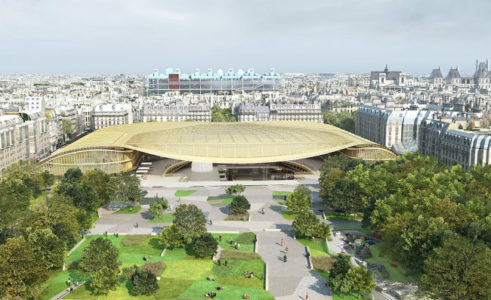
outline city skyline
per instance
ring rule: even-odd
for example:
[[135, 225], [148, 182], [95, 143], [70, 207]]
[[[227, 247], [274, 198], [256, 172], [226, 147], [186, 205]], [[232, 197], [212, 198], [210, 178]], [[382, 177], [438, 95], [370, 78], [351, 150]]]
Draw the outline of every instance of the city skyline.
[[178, 67], [187, 72], [193, 72], [197, 67], [203, 72], [209, 68], [226, 70], [230, 67], [237, 69], [255, 68], [257, 72], [268, 72], [273, 66], [278, 72], [331, 73], [367, 73], [373, 70], [382, 70], [386, 64], [391, 69], [408, 73], [429, 74], [433, 68], [441, 67], [445, 74], [450, 67], [459, 66], [463, 74], [473, 74], [476, 59], [487, 60], [491, 55], [491, 30], [491, 21], [487, 16], [491, 10], [491, 1], [475, 1], [471, 3], [440, 1], [344, 1], [340, 3], [317, 1], [302, 4], [273, 1], [262, 3], [253, 1], [225, 3], [218, 1], [204, 3], [195, 1], [180, 3], [153, 1], [105, 1], [101, 2], [85, 1], [18, 1], [2, 0], [0, 6], [0, 74], [24, 74], [28, 73], [47, 74], [149, 74], [156, 68]]

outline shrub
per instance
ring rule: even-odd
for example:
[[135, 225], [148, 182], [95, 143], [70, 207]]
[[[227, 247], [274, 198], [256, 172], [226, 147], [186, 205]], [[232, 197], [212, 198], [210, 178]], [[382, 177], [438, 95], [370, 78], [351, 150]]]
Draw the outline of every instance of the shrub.
[[132, 266], [123, 268], [122, 271], [122, 277], [126, 280], [131, 280], [138, 269], [138, 266], [134, 265]]
[[156, 276], [160, 276], [160, 275], [163, 271], [165, 269], [165, 265], [162, 261], [159, 261], [155, 262], [149, 262], [143, 265], [142, 269], [150, 272]]
[[210, 233], [207, 233], [197, 238], [194, 244], [194, 252], [197, 257], [210, 257], [215, 254], [218, 244], [217, 242]]
[[231, 211], [235, 214], [242, 214], [246, 213], [249, 208], [250, 210], [250, 204], [246, 197], [241, 195], [239, 195], [234, 197], [229, 207]]
[[132, 295], [151, 295], [155, 293], [159, 288], [156, 277], [153, 273], [147, 270], [138, 269], [133, 276], [132, 283], [133, 281], [133, 286], [131, 291]]

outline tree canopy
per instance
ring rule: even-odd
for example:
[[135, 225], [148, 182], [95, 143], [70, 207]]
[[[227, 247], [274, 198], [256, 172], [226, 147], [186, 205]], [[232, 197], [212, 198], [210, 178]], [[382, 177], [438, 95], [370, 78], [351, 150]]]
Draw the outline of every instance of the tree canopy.
[[296, 187], [294, 191], [289, 195], [288, 196], [286, 201], [288, 209], [297, 212], [301, 212], [299, 211], [310, 209], [311, 204], [310, 202], [311, 196], [311, 192], [309, 188], [304, 185], [298, 185], [300, 186]]
[[194, 243], [193, 251], [196, 255], [198, 257], [209, 257], [211, 258], [216, 252], [218, 245], [218, 243], [213, 236], [210, 233], [206, 233], [198, 237]]
[[173, 222], [176, 227], [180, 230], [183, 235], [186, 244], [190, 244], [193, 240], [206, 232], [206, 219], [202, 211], [196, 206], [192, 204], [183, 204], [176, 207], [175, 214], [175, 218]]
[[231, 211], [235, 214], [242, 214], [247, 213], [251, 206], [249, 202], [245, 196], [241, 195], [236, 195], [233, 199], [229, 207]]
[[111, 270], [118, 271], [120, 263], [117, 260], [119, 252], [117, 248], [113, 246], [110, 240], [100, 237], [91, 241], [89, 244], [83, 251], [81, 255], [80, 267], [83, 272], [90, 273], [95, 273], [103, 267], [107, 267]]

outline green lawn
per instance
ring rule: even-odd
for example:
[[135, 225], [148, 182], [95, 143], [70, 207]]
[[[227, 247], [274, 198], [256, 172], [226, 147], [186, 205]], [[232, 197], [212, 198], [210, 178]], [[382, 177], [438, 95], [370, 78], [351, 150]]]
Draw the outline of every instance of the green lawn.
[[[378, 256], [381, 252], [381, 248], [380, 244], [376, 244], [369, 247], [373, 257], [365, 259], [368, 262], [376, 263], [384, 265], [385, 269], [389, 272], [389, 276], [386, 280], [397, 282], [416, 282], [416, 279], [410, 276], [406, 276], [405, 273], [408, 271], [398, 262], [393, 262], [390, 255], [383, 254], [382, 253], [383, 257]], [[397, 265], [397, 267], [393, 267], [390, 265], [391, 263]]]
[[128, 206], [121, 209], [115, 212], [115, 214], [136, 214], [141, 210], [141, 206], [137, 205], [135, 206]]
[[153, 223], [172, 223], [175, 217], [173, 213], [165, 213], [148, 221], [148, 222]]
[[273, 191], [273, 198], [279, 198], [283, 199], [284, 196], [288, 196], [293, 192], [283, 191]]
[[296, 240], [305, 246], [309, 246], [310, 252], [311, 250], [311, 255], [312, 257], [325, 256], [329, 256], [324, 240], [315, 240], [305, 239], [301, 238], [303, 239], [298, 239]]
[[91, 212], [90, 214], [92, 222], [93, 223], [99, 219], [98, 213], [96, 212]]
[[362, 218], [362, 216], [352, 216], [350, 215], [346, 216], [346, 215], [330, 213], [326, 213], [325, 215], [326, 219], [331, 220], [361, 220]]
[[178, 190], [175, 192], [175, 196], [177, 197], [181, 197], [188, 196], [196, 192], [196, 190]]
[[[163, 261], [166, 265], [159, 282], [160, 289], [153, 296], [130, 296], [129, 291], [131, 283], [124, 280], [120, 280], [120, 286], [114, 291], [110, 291], [107, 296], [98, 296], [92, 295], [90, 285], [85, 285], [77, 289], [67, 297], [71, 299], [165, 299], [186, 298], [201, 299], [207, 291], [216, 291], [216, 286], [220, 285], [224, 287], [224, 291], [217, 291], [217, 299], [240, 299], [244, 292], [251, 296], [251, 299], [274, 299], [269, 292], [264, 290], [264, 281], [259, 278], [260, 274], [265, 272], [265, 264], [254, 252], [253, 242], [256, 236], [252, 233], [243, 233], [241, 234], [222, 234], [222, 240], [219, 244], [225, 249], [224, 253], [230, 253], [227, 268], [222, 264], [221, 266], [209, 259], [199, 259], [189, 255], [184, 248], [167, 249], [164, 257], [160, 256], [162, 249], [158, 236], [144, 235], [121, 235], [117, 237], [111, 234], [107, 237], [119, 250], [119, 260], [122, 264], [121, 268], [135, 264], [140, 265], [144, 264], [143, 256], [151, 256], [153, 261]], [[49, 299], [67, 287], [66, 281], [70, 275], [72, 282], [81, 278], [76, 270], [68, 271], [53, 271], [48, 281], [43, 287], [41, 299]], [[85, 242], [66, 259], [67, 263], [80, 260], [80, 256], [84, 248], [93, 240], [100, 236], [87, 236]], [[240, 250], [236, 250], [228, 244], [230, 237], [241, 244]], [[242, 275], [245, 269], [257, 275], [252, 278], [246, 278]], [[208, 275], [217, 281], [206, 281]], [[217, 239], [220, 234], [213, 234]]]
[[224, 196], [211, 196], [207, 198], [207, 201], [210, 205], [218, 207], [224, 207], [231, 203], [233, 199], [233, 197], [226, 195]]
[[287, 220], [294, 220], [297, 215], [297, 213], [293, 211], [287, 210], [283, 210], [282, 213], [283, 218]]
[[[247, 252], [254, 252], [254, 246], [255, 234], [250, 232], [246, 233], [237, 234], [221, 233], [223, 234], [217, 233], [212, 233], [213, 237], [217, 240], [220, 247], [224, 250], [236, 251]], [[234, 248], [234, 243], [236, 242], [240, 244], [240, 249], [238, 250]], [[222, 237], [222, 241], [219, 241], [220, 234]], [[230, 242], [231, 237], [233, 242], [231, 246]]]

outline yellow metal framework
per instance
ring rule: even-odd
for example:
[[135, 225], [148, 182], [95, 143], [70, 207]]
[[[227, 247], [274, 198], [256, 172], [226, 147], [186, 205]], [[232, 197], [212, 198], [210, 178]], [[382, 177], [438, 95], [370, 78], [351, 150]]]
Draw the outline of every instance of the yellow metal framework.
[[248, 164], [293, 161], [340, 151], [348, 156], [372, 160], [377, 159], [394, 159], [397, 155], [388, 149], [348, 132], [333, 126], [323, 124], [298, 122], [216, 123], [177, 122], [149, 122], [108, 127], [96, 131], [59, 150], [41, 163], [55, 175], [62, 175], [67, 168], [80, 166], [83, 170], [98, 168], [114, 173], [134, 169], [141, 154], [149, 154], [182, 161], [189, 161], [232, 164]]

